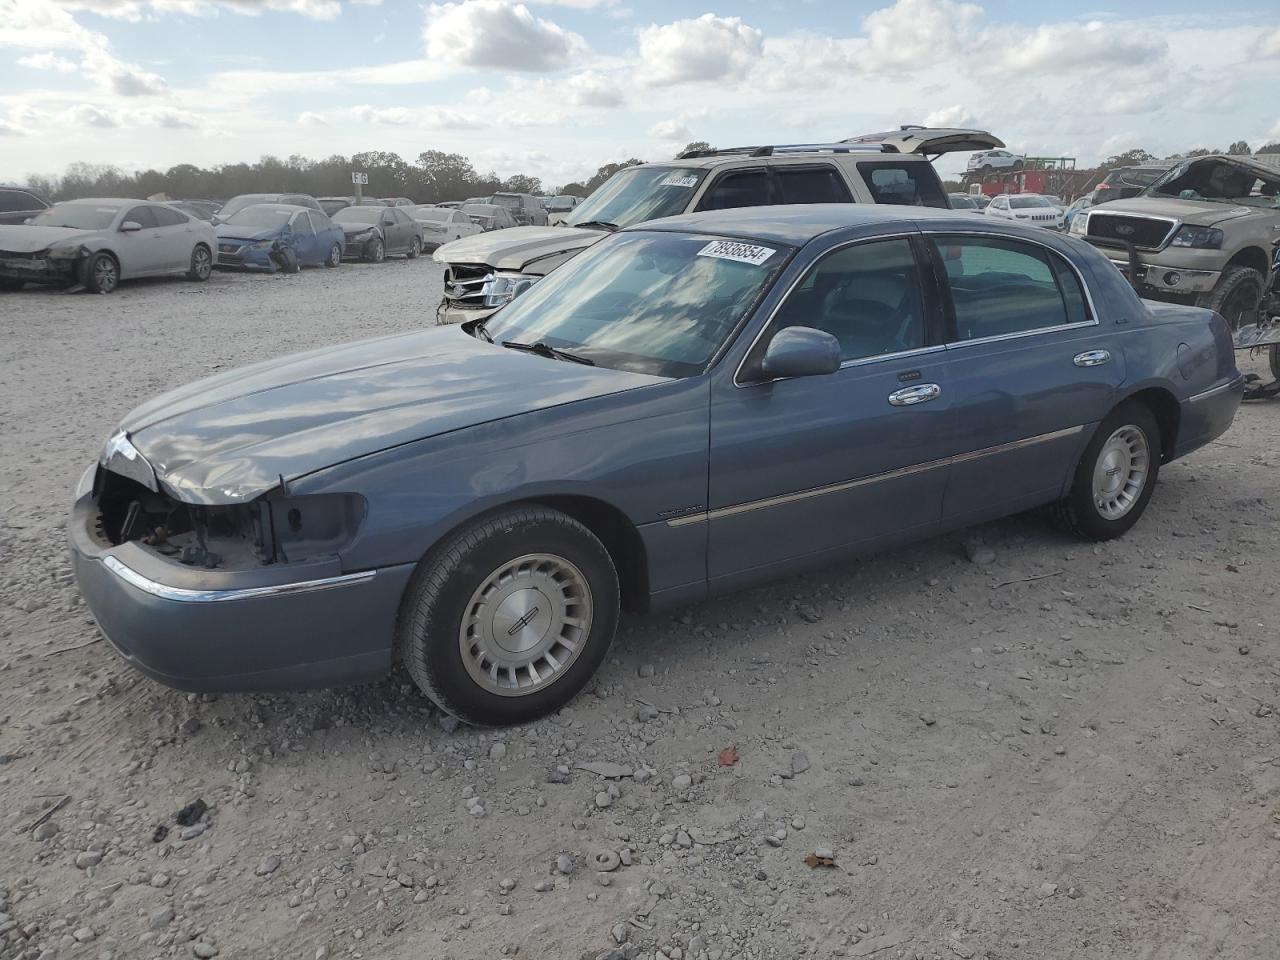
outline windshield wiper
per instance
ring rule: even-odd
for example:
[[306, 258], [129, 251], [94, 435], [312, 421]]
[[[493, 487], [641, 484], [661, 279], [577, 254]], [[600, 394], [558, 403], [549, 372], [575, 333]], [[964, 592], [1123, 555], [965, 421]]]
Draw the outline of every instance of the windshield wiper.
[[590, 220], [572, 224], [571, 226], [583, 228], [603, 229], [609, 232], [616, 232], [619, 228], [618, 224], [606, 221], [594, 220]]
[[494, 343], [493, 337], [488, 332], [486, 328], [486, 321], [482, 319], [475, 322], [471, 328], [473, 333], [480, 336], [489, 343]]
[[595, 362], [589, 358], [551, 346], [541, 341], [531, 343], [505, 340], [500, 344], [505, 348], [525, 351], [551, 358], [558, 359], [585, 365], [596, 366]]

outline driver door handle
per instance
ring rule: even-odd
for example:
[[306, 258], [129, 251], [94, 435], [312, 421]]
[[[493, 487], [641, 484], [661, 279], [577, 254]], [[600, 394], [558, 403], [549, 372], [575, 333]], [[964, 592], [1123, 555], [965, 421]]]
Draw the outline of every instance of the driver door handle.
[[908, 406], [931, 401], [941, 395], [941, 387], [934, 383], [927, 383], [912, 386], [895, 391], [888, 396], [888, 402], [895, 406]]
[[1073, 362], [1077, 367], [1089, 367], [1101, 365], [1107, 363], [1111, 358], [1110, 352], [1106, 350], [1094, 350], [1081, 353], [1074, 357]]

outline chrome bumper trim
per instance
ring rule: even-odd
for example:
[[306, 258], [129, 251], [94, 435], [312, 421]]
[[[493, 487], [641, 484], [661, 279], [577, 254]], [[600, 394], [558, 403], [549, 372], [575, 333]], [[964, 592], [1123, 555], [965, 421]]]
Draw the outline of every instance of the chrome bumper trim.
[[371, 581], [376, 575], [376, 570], [365, 571], [326, 578], [267, 586], [234, 589], [202, 590], [175, 587], [155, 581], [137, 572], [115, 557], [108, 555], [102, 559], [104, 566], [124, 582], [144, 592], [162, 599], [179, 602], [214, 602], [233, 601], [313, 592]]
[[1187, 403], [1195, 403], [1237, 389], [1243, 389], [1245, 378], [1241, 375], [1229, 381], [1210, 388], [1188, 398]]

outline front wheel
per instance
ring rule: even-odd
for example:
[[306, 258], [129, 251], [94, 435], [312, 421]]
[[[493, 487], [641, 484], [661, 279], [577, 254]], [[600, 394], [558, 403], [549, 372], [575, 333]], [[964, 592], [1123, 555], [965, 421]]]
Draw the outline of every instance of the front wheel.
[[385, 258], [385, 248], [383, 240], [380, 238], [373, 240], [369, 248], [368, 260], [375, 263], [382, 262]]
[[198, 282], [208, 281], [212, 273], [212, 256], [209, 248], [202, 244], [198, 244], [193, 250], [189, 270], [187, 274], [188, 279]]
[[1232, 332], [1237, 332], [1241, 327], [1257, 322], [1265, 291], [1265, 280], [1260, 272], [1251, 268], [1231, 265], [1224, 270], [1212, 291], [1199, 295], [1196, 305], [1218, 312], [1227, 322]]
[[422, 250], [422, 244], [419, 237], [415, 236], [412, 240], [410, 248], [407, 254], [407, 258], [411, 260], [417, 258], [420, 254]]
[[331, 268], [338, 267], [341, 262], [342, 248], [341, 244], [335, 242], [331, 246], [327, 257], [324, 262], [325, 266]]
[[585, 685], [605, 656], [615, 634], [619, 613], [619, 588], [616, 569], [605, 547], [585, 526], [557, 510], [532, 505], [510, 509], [462, 528], [420, 562], [401, 603], [396, 640], [399, 657], [420, 689], [443, 710], [469, 723], [488, 725], [523, 723], [562, 707]]
[[118, 285], [119, 279], [119, 268], [117, 262], [110, 254], [103, 252], [91, 256], [82, 266], [81, 282], [88, 292], [99, 294], [108, 294], [114, 291]]
[[1069, 494], [1051, 507], [1052, 517], [1058, 525], [1082, 538], [1103, 541], [1121, 536], [1135, 524], [1147, 507], [1157, 481], [1162, 452], [1159, 427], [1150, 409], [1141, 402], [1127, 400], [1102, 421], [1080, 459]]

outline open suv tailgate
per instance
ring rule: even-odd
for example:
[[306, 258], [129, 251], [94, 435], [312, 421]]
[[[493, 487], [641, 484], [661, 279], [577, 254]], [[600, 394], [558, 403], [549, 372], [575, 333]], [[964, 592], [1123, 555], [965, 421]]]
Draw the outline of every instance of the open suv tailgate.
[[970, 152], [1005, 147], [1005, 143], [990, 133], [982, 130], [955, 128], [931, 128], [913, 125], [905, 125], [898, 130], [860, 135], [841, 141], [845, 143], [879, 143], [900, 153], [939, 154], [951, 152]]

